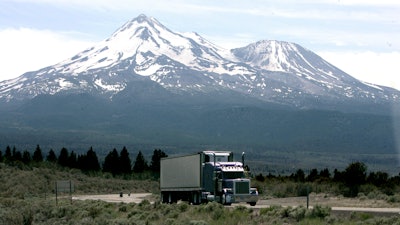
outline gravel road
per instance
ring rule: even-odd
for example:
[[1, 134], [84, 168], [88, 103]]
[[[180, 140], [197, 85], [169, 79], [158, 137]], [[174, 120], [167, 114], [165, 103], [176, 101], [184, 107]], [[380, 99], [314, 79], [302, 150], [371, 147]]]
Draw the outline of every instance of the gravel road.
[[[383, 205], [378, 202], [374, 201], [373, 204], [367, 201], [361, 201], [353, 199], [336, 199], [338, 198], [332, 199], [323, 198], [323, 200], [319, 200], [318, 196], [312, 196], [310, 199], [310, 209], [315, 205], [325, 205], [331, 207], [333, 213], [334, 212], [340, 213], [347, 212], [366, 212], [384, 214], [384, 213], [395, 214], [400, 214], [400, 208], [396, 207], [382, 207]], [[102, 201], [119, 203], [120, 202], [129, 203], [133, 202], [135, 203], [139, 203], [145, 199], [147, 199], [151, 202], [152, 193], [133, 193], [129, 194], [124, 192], [121, 197], [120, 193], [114, 193], [116, 194], [94, 195], [81, 195], [72, 197], [73, 200], [102, 200]], [[296, 207], [301, 205], [306, 206], [306, 197], [295, 197], [293, 198], [275, 198], [264, 200], [259, 200], [256, 206], [250, 206], [247, 204], [234, 204], [230, 207], [234, 207], [238, 205], [243, 205], [255, 209], [267, 208], [273, 205], [278, 205], [286, 207]]]
[[135, 203], [139, 203], [145, 199], [148, 199], [153, 194], [149, 193], [133, 193], [129, 194], [127, 193], [123, 193], [121, 197], [120, 193], [115, 193], [115, 194], [95, 195], [85, 195], [73, 196], [72, 199], [75, 200], [100, 200], [108, 202], [113, 202], [117, 203], [121, 202], [128, 203], [134, 202]]

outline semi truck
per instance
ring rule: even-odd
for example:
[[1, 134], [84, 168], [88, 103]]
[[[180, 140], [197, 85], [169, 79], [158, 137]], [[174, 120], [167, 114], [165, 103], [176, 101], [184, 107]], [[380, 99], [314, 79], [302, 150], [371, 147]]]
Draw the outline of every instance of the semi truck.
[[179, 200], [187, 201], [193, 204], [198, 204], [210, 201], [216, 201], [226, 205], [239, 202], [247, 202], [252, 206], [256, 205], [258, 198], [258, 193], [257, 189], [251, 187], [250, 179], [247, 178], [244, 167], [244, 152], [242, 155], [242, 162], [233, 161], [233, 153], [229, 151], [202, 151], [194, 154], [172, 157], [168, 157], [160, 159], [160, 179], [161, 201], [164, 203], [173, 203]]

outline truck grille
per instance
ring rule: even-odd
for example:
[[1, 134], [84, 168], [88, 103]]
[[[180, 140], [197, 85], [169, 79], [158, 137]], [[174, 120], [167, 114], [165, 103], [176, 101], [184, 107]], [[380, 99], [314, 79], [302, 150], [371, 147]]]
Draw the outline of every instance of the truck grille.
[[239, 182], [235, 182], [235, 193], [238, 194], [249, 194], [249, 182], [247, 182], [237, 181]]

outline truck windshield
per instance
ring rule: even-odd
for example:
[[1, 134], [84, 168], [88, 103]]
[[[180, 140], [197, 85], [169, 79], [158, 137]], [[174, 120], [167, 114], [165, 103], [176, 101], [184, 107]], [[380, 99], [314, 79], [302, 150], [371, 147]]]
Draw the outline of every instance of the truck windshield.
[[240, 178], [244, 178], [244, 173], [242, 172], [224, 172], [223, 174], [223, 178], [226, 179], [233, 179]]

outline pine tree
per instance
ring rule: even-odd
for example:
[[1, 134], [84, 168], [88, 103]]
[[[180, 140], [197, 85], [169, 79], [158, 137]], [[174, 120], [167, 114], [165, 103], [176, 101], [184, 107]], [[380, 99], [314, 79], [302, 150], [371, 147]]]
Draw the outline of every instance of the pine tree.
[[15, 146], [14, 145], [12, 152], [12, 161], [18, 161], [22, 162], [22, 156], [21, 152], [17, 151]]
[[97, 156], [92, 147], [90, 147], [90, 148], [86, 154], [78, 157], [78, 167], [82, 170], [86, 172], [93, 171], [99, 171], [100, 169], [100, 165]]
[[22, 162], [26, 164], [29, 164], [32, 160], [30, 153], [30, 152], [25, 150], [22, 155]]
[[160, 171], [160, 162], [161, 158], [168, 157], [168, 155], [166, 153], [159, 149], [155, 149], [153, 152], [152, 159], [150, 166], [151, 171], [156, 172], [154, 173], [159, 173]]
[[51, 149], [50, 150], [46, 158], [46, 161], [51, 162], [57, 162], [57, 156], [56, 156], [54, 151]]
[[1, 150], [0, 151], [0, 162], [3, 162], [3, 154]]
[[68, 158], [68, 167], [73, 168], [78, 168], [77, 163], [77, 157], [75, 153], [73, 152], [75, 151], [71, 151], [71, 152]]
[[67, 149], [63, 147], [60, 152], [58, 159], [58, 163], [60, 166], [67, 167], [68, 165], [68, 163], [69, 153]]
[[80, 170], [85, 171], [89, 168], [88, 167], [86, 164], [86, 155], [84, 154], [82, 155], [78, 155], [77, 160], [77, 165]]
[[364, 163], [360, 162], [354, 162], [350, 164], [349, 164], [347, 168], [345, 170], [343, 176], [344, 174], [344, 182], [349, 189], [349, 193], [347, 194], [351, 197], [357, 196], [359, 191], [359, 187], [366, 182], [366, 175], [367, 167]]
[[133, 171], [136, 173], [140, 173], [147, 169], [148, 168], [146, 160], [145, 160], [143, 155], [141, 151], [140, 150], [136, 158], [136, 159], [133, 169]]
[[130, 174], [132, 171], [131, 159], [130, 159], [128, 150], [127, 150], [125, 146], [124, 146], [120, 153], [119, 164], [119, 168], [120, 173], [125, 174]]
[[35, 152], [34, 150], [33, 158], [32, 156], [33, 161], [37, 162], [41, 162], [43, 161], [43, 157], [41, 149], [39, 145], [37, 145]]
[[119, 169], [119, 156], [117, 151], [114, 147], [113, 151], [109, 152], [107, 156], [106, 155], [105, 160], [103, 164], [103, 172], [109, 172], [113, 174], [114, 175], [118, 174], [120, 172]]
[[9, 162], [12, 161], [12, 155], [10, 146], [7, 146], [6, 149], [4, 157], [5, 162]]
[[326, 169], [321, 170], [319, 176], [323, 178], [329, 179], [331, 175], [328, 168], [324, 168]]

